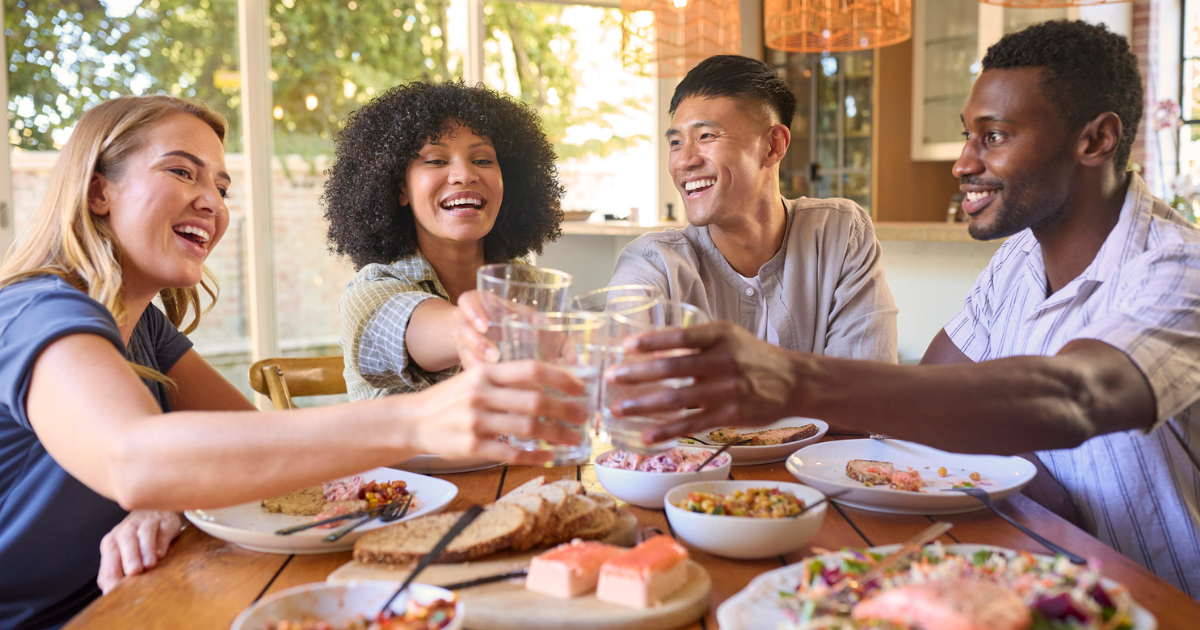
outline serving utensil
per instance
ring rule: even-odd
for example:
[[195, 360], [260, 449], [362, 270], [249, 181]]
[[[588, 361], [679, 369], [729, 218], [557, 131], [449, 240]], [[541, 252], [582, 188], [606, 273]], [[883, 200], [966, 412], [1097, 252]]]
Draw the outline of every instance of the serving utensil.
[[842, 496], [850, 492], [850, 488], [830, 494], [819, 500], [805, 506], [796, 514], [787, 516], [789, 518], [795, 518], [816, 507], [817, 506]]
[[[385, 505], [377, 514], [379, 520], [383, 522], [390, 522], [404, 517], [408, 512], [413, 500], [413, 494], [406, 494]], [[322, 540], [326, 542], [333, 542], [339, 540], [351, 531], [375, 518], [376, 514], [368, 514], [359, 520], [344, 527], [326, 536]]]
[[[485, 510], [481, 505], [473, 505], [464, 512], [446, 534], [436, 543], [431, 551], [422, 557], [412, 571], [399, 587], [383, 605], [374, 619], [384, 619], [392, 603], [414, 580], [417, 576], [438, 558], [446, 547]], [[371, 624], [375, 627], [379, 624]]]
[[996, 514], [1022, 532], [1040, 543], [1057, 554], [1063, 555], [1074, 564], [1086, 564], [1086, 559], [1071, 552], [1041, 536], [997, 508], [986, 491], [979, 488], [952, 488], [953, 491], [965, 493], [979, 500]]
[[731, 442], [725, 444], [706, 459], [695, 471], [698, 472], [730, 448], [734, 446], [738, 446], [746, 444], [754, 440], [750, 438]]
[[901, 544], [900, 548], [883, 558], [864, 574], [847, 576], [831, 587], [831, 597], [822, 604], [842, 614], [849, 614], [855, 602], [851, 600], [851, 596], [860, 595], [869, 584], [883, 576], [885, 572], [920, 551], [928, 543], [934, 540], [954, 526], [951, 522], [936, 522]]
[[528, 573], [527, 568], [496, 575], [488, 576], [441, 586], [448, 590], [459, 590], [481, 585], [513, 579], [526, 577]]

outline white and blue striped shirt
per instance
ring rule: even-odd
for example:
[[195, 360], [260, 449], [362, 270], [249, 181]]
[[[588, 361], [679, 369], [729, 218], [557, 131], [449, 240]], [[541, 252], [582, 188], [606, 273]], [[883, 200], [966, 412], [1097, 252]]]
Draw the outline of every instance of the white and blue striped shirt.
[[1047, 469], [1065, 486], [1091, 534], [1195, 598], [1200, 598], [1200, 473], [1166, 423], [1173, 423], [1193, 451], [1200, 451], [1200, 232], [1160, 200], [1154, 198], [1139, 175], [1133, 174], [1118, 222], [1085, 272], [1050, 296], [1041, 247], [1029, 229], [1013, 236], [999, 249], [969, 295], [962, 311], [945, 326], [946, 333], [965, 355], [976, 362], [1020, 355], [1053, 355], [1073, 339], [1101, 340], [1125, 352], [1145, 375], [1156, 397], [1157, 421], [1151, 429], [1112, 433], [1090, 439], [1077, 448], [1038, 452]]

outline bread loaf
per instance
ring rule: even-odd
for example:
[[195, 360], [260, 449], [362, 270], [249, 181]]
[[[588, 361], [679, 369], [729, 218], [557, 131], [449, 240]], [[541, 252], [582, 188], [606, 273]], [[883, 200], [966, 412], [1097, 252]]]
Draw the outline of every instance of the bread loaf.
[[[357, 541], [354, 547], [354, 559], [359, 562], [401, 565], [412, 563], [431, 551], [436, 542], [449, 531], [463, 512], [451, 512], [419, 518], [369, 532]], [[509, 548], [513, 542], [528, 526], [534, 516], [518, 505], [511, 503], [496, 503], [486, 508], [484, 512], [451, 542], [435, 562], [440, 563], [451, 563], [471, 560]]]

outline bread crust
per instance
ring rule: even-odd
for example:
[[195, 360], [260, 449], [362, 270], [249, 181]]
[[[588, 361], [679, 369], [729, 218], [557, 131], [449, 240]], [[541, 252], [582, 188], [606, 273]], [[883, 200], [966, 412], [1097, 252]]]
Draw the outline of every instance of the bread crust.
[[[357, 562], [393, 565], [406, 565], [416, 561], [422, 556], [430, 552], [435, 544], [453, 525], [463, 512], [449, 512], [415, 519], [369, 532], [356, 542], [353, 556]], [[455, 563], [482, 557], [509, 548], [518, 535], [525, 531], [534, 517], [521, 506], [510, 503], [498, 503], [490, 506], [453, 541], [434, 562], [439, 563]]]

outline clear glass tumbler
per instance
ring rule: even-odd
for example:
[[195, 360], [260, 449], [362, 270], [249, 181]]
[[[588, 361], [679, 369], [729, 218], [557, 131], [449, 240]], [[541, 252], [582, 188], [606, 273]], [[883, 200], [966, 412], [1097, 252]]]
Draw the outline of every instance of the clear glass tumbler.
[[571, 274], [552, 269], [514, 263], [499, 263], [481, 266], [477, 271], [477, 288], [489, 322], [487, 338], [499, 345], [503, 341], [500, 327], [503, 317], [513, 314], [541, 312], [561, 312], [567, 310], [568, 294], [572, 279]]
[[[511, 313], [502, 320], [502, 361], [533, 359], [557, 365], [568, 370], [585, 385], [584, 394], [570, 397], [557, 390], [547, 389], [547, 394], [560, 399], [578, 403], [587, 410], [587, 420], [581, 425], [558, 423], [578, 437], [569, 444], [553, 444], [540, 440], [509, 438], [509, 443], [518, 449], [548, 451], [555, 455], [550, 465], [570, 465], [588, 463], [592, 449], [592, 437], [596, 415], [600, 402], [599, 389], [605, 352], [606, 332], [606, 319], [601, 315], [583, 312], [555, 312]], [[543, 418], [541, 422], [559, 422]]]
[[[612, 407], [624, 400], [644, 396], [667, 389], [677, 389], [691, 386], [694, 381], [691, 377], [670, 379], [636, 385], [623, 385], [606, 382], [602, 407], [605, 411], [603, 430], [616, 448], [646, 454], [653, 454], [676, 447], [678, 440], [674, 439], [656, 443], [645, 442], [642, 436], [646, 429], [679, 419], [690, 411], [682, 409], [641, 416], [614, 416], [611, 411]], [[610, 314], [608, 353], [606, 359], [609, 366], [619, 363], [627, 364], [674, 356], [683, 356], [695, 352], [685, 349], [648, 353], [625, 354], [621, 344], [627, 337], [649, 332], [702, 325], [709, 322], [707, 315], [695, 306], [673, 300], [660, 300], [648, 308]]]

